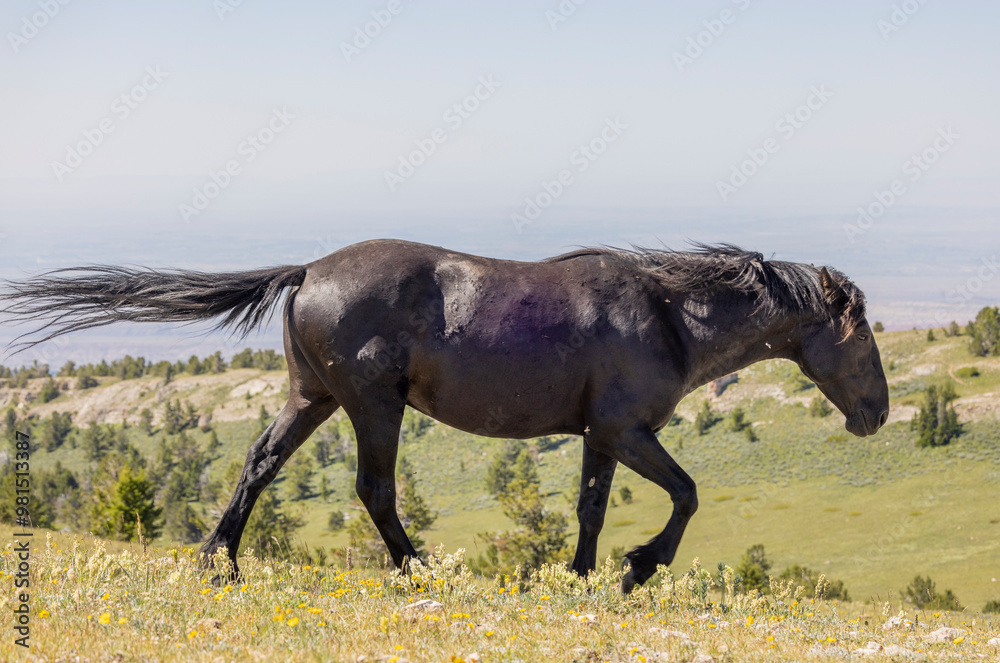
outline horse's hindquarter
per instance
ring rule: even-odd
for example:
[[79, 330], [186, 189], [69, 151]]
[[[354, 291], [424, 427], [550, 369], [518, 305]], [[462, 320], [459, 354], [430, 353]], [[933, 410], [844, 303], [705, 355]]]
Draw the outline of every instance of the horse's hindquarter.
[[392, 241], [363, 259], [342, 261], [327, 274], [323, 297], [312, 296], [311, 310], [324, 298], [323, 307], [333, 328], [327, 327], [327, 345], [336, 352], [325, 360], [338, 382], [350, 381], [356, 392], [387, 387], [393, 379], [405, 380], [407, 403], [444, 423], [474, 433], [503, 437], [530, 437], [553, 433], [581, 433], [597, 391], [619, 390], [619, 400], [635, 398], [648, 386], [650, 364], [656, 349], [643, 328], [650, 315], [629, 302], [629, 282], [607, 278], [582, 260], [548, 263], [525, 263], [480, 258], [420, 245]]

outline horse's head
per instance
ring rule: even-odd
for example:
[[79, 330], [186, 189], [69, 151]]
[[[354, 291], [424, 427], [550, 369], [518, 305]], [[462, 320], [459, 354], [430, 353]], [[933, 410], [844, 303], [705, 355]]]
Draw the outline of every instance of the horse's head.
[[888, 387], [873, 333], [865, 317], [863, 296], [857, 288], [839, 273], [822, 268], [818, 275], [829, 317], [803, 326], [797, 362], [807, 377], [814, 381], [820, 390], [846, 417], [845, 429], [859, 437], [873, 434], [886, 422], [889, 405]]

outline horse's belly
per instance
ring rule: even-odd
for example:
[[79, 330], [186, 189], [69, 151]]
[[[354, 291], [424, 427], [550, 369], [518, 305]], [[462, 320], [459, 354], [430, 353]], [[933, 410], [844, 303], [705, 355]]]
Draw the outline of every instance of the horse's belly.
[[436, 366], [437, 370], [411, 373], [408, 401], [410, 405], [447, 425], [479, 435], [495, 437], [526, 438], [558, 433], [581, 433], [583, 426], [581, 400], [583, 381], [567, 373], [515, 362], [493, 362], [480, 360], [478, 367], [463, 366], [461, 371], [451, 371], [445, 366]]

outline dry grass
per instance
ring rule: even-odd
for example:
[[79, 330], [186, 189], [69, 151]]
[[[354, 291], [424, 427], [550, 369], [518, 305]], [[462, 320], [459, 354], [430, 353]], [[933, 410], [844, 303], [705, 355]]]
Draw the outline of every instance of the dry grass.
[[[490, 580], [474, 577], [464, 565], [462, 555], [437, 553], [409, 577], [380, 570], [320, 568], [242, 558], [243, 583], [213, 588], [190, 548], [164, 553], [117, 546], [111, 550], [101, 541], [46, 536], [39, 532], [33, 542], [30, 660], [316, 661], [709, 661], [816, 660], [853, 657], [870, 642], [907, 649], [916, 656], [996, 659], [997, 623], [967, 614], [915, 614], [899, 612], [899, 606], [827, 603], [788, 585], [776, 585], [768, 598], [734, 592], [732, 570], [706, 571], [696, 563], [686, 575], [674, 578], [665, 570], [657, 584], [638, 589], [626, 599], [619, 592], [620, 572], [609, 562], [585, 583], [560, 566], [544, 568], [523, 584], [502, 576]], [[14, 544], [8, 544], [0, 560], [4, 573], [0, 610], [10, 616], [13, 603]], [[26, 660], [8, 628], [0, 649], [2, 658]], [[959, 628], [932, 644], [927, 634], [947, 624]], [[406, 607], [425, 599], [437, 602], [424, 609]], [[870, 656], [883, 661], [891, 649]], [[899, 624], [886, 630], [890, 615]]]

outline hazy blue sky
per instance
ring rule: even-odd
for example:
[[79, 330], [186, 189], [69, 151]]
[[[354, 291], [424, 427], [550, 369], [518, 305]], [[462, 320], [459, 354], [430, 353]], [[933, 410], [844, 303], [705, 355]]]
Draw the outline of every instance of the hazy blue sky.
[[[897, 328], [957, 316], [1000, 298], [1000, 276], [982, 265], [998, 253], [1000, 150], [1000, 5], [983, 1], [689, 2], [359, 2], [328, 3], [189, 0], [161, 4], [90, 0], [13, 0], [0, 6], [0, 259], [3, 275], [84, 262], [129, 262], [219, 269], [311, 260], [346, 244], [371, 237], [404, 237], [497, 256], [532, 259], [582, 245], [731, 240], [784, 259], [832, 264], [849, 273], [868, 293], [873, 312]], [[511, 219], [530, 212], [525, 198], [549, 204], [530, 224]], [[960, 291], [984, 268], [988, 273], [966, 298]], [[857, 207], [886, 212], [859, 225]], [[751, 176], [731, 178], [740, 165]]]

